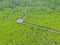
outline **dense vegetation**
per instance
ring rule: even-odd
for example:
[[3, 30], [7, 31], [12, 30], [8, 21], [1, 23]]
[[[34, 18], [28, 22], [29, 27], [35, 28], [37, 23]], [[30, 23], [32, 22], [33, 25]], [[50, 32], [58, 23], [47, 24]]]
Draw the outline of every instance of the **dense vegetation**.
[[[22, 10], [23, 9], [23, 10], [28, 10], [29, 7], [31, 9], [31, 8], [34, 8], [38, 10], [41, 10], [41, 11], [53, 11], [54, 10], [60, 11], [60, 0], [0, 0], [0, 8], [2, 10], [3, 8], [11, 8], [16, 10]], [[21, 8], [23, 8], [21, 9]], [[16, 8], [16, 9], [15, 8]]]

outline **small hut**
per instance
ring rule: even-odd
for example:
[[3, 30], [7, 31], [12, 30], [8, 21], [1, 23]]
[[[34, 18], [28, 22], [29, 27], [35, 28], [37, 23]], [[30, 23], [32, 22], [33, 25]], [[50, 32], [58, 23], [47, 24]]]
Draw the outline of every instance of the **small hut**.
[[18, 23], [23, 23], [24, 21], [24, 19], [23, 18], [19, 18], [15, 21]]

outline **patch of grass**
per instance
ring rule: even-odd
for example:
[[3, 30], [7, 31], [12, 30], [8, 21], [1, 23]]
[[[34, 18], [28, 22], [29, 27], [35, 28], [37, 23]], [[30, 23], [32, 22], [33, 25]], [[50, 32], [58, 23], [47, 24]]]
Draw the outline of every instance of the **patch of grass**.
[[18, 18], [22, 17], [23, 13], [19, 11], [15, 11], [10, 9], [5, 8], [7, 9], [5, 9], [1, 11], [0, 12], [0, 21], [14, 21]]
[[59, 22], [60, 18], [60, 15], [59, 17], [60, 13], [58, 12], [44, 12], [38, 11], [34, 10], [36, 11], [30, 10], [27, 11], [29, 12], [24, 13], [20, 11], [14, 11], [9, 9], [5, 9], [1, 11], [0, 12], [0, 44], [3, 45], [60, 45], [60, 37], [59, 39], [60, 35], [60, 34], [54, 32], [48, 31], [45, 29], [40, 28], [36, 26], [31, 25], [23, 23], [16, 23], [16, 19], [19, 17], [22, 17], [23, 14], [27, 14], [24, 16], [24, 21], [34, 24], [41, 25], [45, 27], [48, 27], [53, 29], [60, 30], [59, 26], [60, 28], [60, 20]]
[[[0, 44], [3, 45], [18, 45], [16, 44], [21, 45], [59, 45], [60, 43], [59, 44], [60, 41], [60, 37], [59, 39], [60, 35], [59, 34], [52, 32], [44, 30], [35, 26], [33, 26], [21, 23], [22, 24], [10, 22], [0, 22]], [[4, 43], [3, 44], [3, 42], [4, 42]]]
[[48, 12], [50, 13], [46, 12], [33, 12], [35, 13], [30, 12], [32, 13], [28, 12], [28, 14], [24, 17], [25, 19], [25, 21], [35, 24], [44, 26], [45, 27], [51, 28], [56, 30], [60, 30], [60, 15], [59, 17], [60, 13], [58, 12]]

